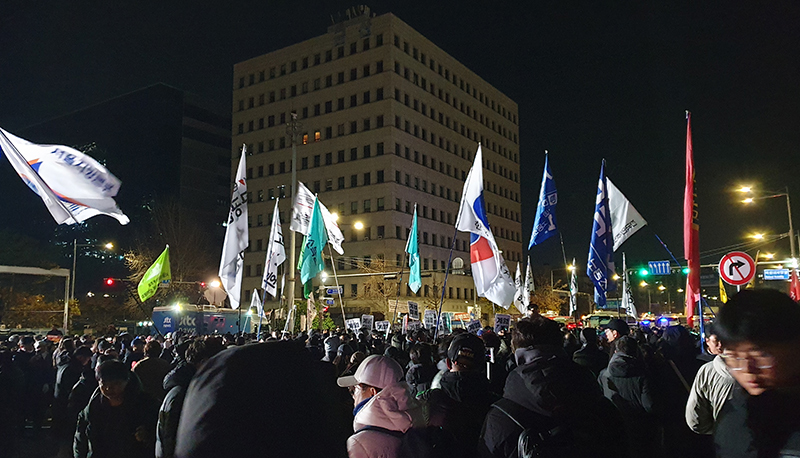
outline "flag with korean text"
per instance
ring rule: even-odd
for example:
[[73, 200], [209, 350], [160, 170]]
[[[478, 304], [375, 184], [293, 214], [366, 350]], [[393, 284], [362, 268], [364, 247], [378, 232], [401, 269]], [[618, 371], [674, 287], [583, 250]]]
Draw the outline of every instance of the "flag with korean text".
[[279, 214], [279, 200], [276, 199], [271, 226], [270, 236], [267, 247], [264, 272], [262, 279], [262, 288], [273, 297], [277, 297], [277, 279], [278, 267], [286, 260], [286, 256]]
[[549, 159], [547, 153], [545, 159], [545, 163], [538, 202], [531, 237], [529, 243], [529, 249], [535, 245], [540, 243], [552, 236], [557, 232], [555, 209], [557, 202], [557, 193], [554, 179], [549, 167]]
[[241, 156], [234, 181], [219, 271], [220, 280], [227, 294], [233, 309], [238, 309], [240, 304], [243, 263], [243, 253], [249, 243], [248, 213], [247, 204], [246, 163], [246, 146], [243, 145]]
[[608, 200], [607, 185], [605, 173], [605, 161], [603, 159], [598, 184], [587, 268], [587, 273], [594, 284], [594, 296], [595, 302], [600, 309], [606, 306], [607, 291], [614, 290], [615, 283], [609, 280], [614, 274], [612, 228]]
[[327, 208], [303, 183], [298, 181], [298, 187], [297, 194], [292, 211], [292, 217], [290, 225], [290, 229], [296, 232], [300, 232], [304, 235], [308, 235], [314, 202], [318, 201], [325, 225], [328, 240], [334, 250], [340, 255], [344, 254], [342, 244], [344, 241], [344, 236], [336, 221], [336, 218], [331, 214]]
[[114, 199], [120, 188], [121, 182], [102, 165], [91, 157], [73, 148], [62, 145], [45, 145], [35, 144], [0, 129], [0, 151], [9, 161], [16, 172], [27, 186], [41, 198], [48, 210], [58, 224], [77, 224], [97, 215], [108, 215], [124, 225], [129, 223], [129, 219], [119, 208]]

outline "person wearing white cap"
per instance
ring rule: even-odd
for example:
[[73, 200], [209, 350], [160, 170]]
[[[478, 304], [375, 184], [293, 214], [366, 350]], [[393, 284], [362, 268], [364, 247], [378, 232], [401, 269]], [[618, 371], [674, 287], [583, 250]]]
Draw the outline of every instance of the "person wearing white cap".
[[401, 381], [405, 376], [399, 364], [390, 358], [378, 355], [373, 355], [366, 358], [359, 366], [354, 375], [338, 378], [338, 386], [349, 388], [354, 400], [354, 434], [347, 440], [347, 449], [350, 458], [384, 457], [392, 458], [397, 456], [403, 434], [409, 429], [415, 426], [422, 426], [424, 422], [420, 406], [410, 392], [409, 386]]

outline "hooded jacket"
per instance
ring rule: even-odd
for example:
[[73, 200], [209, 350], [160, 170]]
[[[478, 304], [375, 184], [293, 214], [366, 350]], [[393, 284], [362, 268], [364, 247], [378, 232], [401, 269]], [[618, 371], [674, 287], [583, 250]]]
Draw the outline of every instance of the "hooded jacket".
[[439, 387], [423, 393], [419, 398], [424, 401], [424, 407], [428, 426], [440, 427], [450, 433], [457, 443], [463, 445], [462, 452], [470, 455], [474, 453], [484, 420], [493, 402], [500, 398], [490, 391], [490, 382], [483, 373], [475, 371], [463, 372], [448, 372], [442, 374]]
[[354, 434], [347, 439], [347, 450], [350, 458], [372, 458], [376, 457], [393, 458], [397, 456], [401, 438], [383, 432], [364, 428], [371, 426], [404, 433], [413, 426], [421, 426], [423, 422], [421, 409], [415, 398], [411, 396], [409, 387], [404, 381], [387, 386], [369, 400], [356, 414], [353, 422]]
[[598, 379], [603, 390], [604, 396], [613, 402], [623, 415], [628, 418], [639, 418], [653, 412], [653, 400], [651, 383], [645, 373], [644, 362], [640, 359], [617, 352], [612, 357], [607, 368], [602, 371]]
[[570, 456], [620, 457], [619, 451], [596, 446], [607, 441], [609, 437], [620, 437], [617, 430], [619, 414], [604, 397], [591, 372], [571, 361], [561, 346], [541, 345], [516, 350], [515, 355], [518, 366], [507, 378], [503, 399], [495, 403], [486, 416], [479, 443], [480, 457], [506, 457], [516, 455], [518, 437], [523, 430], [497, 407], [510, 404], [515, 406], [524, 425], [535, 434], [552, 430], [557, 427], [584, 431], [596, 437], [591, 439], [592, 445], [575, 443]]
[[159, 458], [170, 458], [174, 456], [177, 433], [181, 412], [188, 387], [196, 371], [194, 365], [183, 363], [168, 373], [163, 382], [163, 388], [167, 393], [160, 407], [157, 426], [155, 456]]
[[597, 334], [595, 328], [585, 328], [581, 330], [580, 339], [582, 347], [573, 354], [573, 361], [578, 364], [592, 371], [595, 376], [599, 376], [600, 372], [608, 366], [609, 360], [608, 354], [600, 349], [597, 344]]
[[721, 356], [717, 355], [712, 361], [702, 366], [694, 380], [685, 411], [687, 425], [697, 434], [711, 434], [716, 420], [725, 403], [730, 397], [736, 383], [728, 371], [727, 367]]

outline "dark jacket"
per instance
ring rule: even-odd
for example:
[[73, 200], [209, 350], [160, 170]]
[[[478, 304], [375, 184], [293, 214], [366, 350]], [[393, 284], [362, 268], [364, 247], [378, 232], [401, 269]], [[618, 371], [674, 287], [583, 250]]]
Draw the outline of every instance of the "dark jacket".
[[625, 456], [624, 450], [620, 453], [619, 447], [606, 447], [609, 438], [620, 438], [619, 425], [619, 413], [603, 395], [591, 372], [571, 361], [561, 346], [551, 346], [541, 345], [515, 351], [518, 366], [507, 378], [503, 399], [499, 401], [489, 410], [484, 423], [479, 445], [479, 455], [485, 457], [504, 457], [515, 456], [517, 452], [517, 442], [522, 429], [498, 408], [513, 406], [520, 414], [521, 423], [536, 434], [552, 431], [559, 428], [572, 438], [579, 432], [586, 440], [569, 443], [569, 456], [615, 457]]
[[66, 433], [67, 437], [74, 431], [74, 423], [75, 415], [72, 416], [72, 421], [70, 421], [70, 415], [67, 408], [70, 395], [74, 386], [80, 379], [84, 367], [76, 358], [59, 358], [52, 407], [54, 426], [61, 433]]
[[[227, 349], [212, 357], [195, 376], [189, 386], [179, 423], [175, 455], [180, 458], [245, 457], [324, 456], [328, 458], [343, 458], [347, 456], [346, 443], [352, 432], [352, 400], [346, 401], [347, 391], [337, 387], [332, 364], [314, 360], [301, 341], [271, 341], [263, 343]], [[313, 437], [309, 436], [309, 421], [314, 418], [324, 418], [325, 427], [314, 430]], [[241, 440], [243, 425], [258, 425], [258, 431], [269, 432], [248, 435], [246, 440]]]
[[800, 412], [797, 407], [800, 403], [800, 389], [796, 388], [785, 390], [769, 390], [758, 396], [750, 396], [738, 385], [733, 391], [732, 396], [725, 404], [718, 418], [714, 434], [714, 439], [717, 457], [722, 458], [769, 458], [776, 457], [795, 458], [800, 456]]
[[442, 376], [440, 382], [440, 388], [430, 390], [422, 394], [420, 398], [424, 403], [424, 409], [428, 426], [440, 427], [452, 434], [457, 444], [463, 444], [463, 449], [459, 452], [473, 457], [477, 446], [477, 442], [485, 417], [491, 406], [500, 397], [490, 392], [490, 384], [484, 373], [471, 371], [469, 372], [445, 372]]
[[[157, 407], [148, 396], [143, 393], [138, 379], [132, 377], [127, 386], [123, 405], [113, 408], [97, 388], [88, 404], [78, 416], [78, 421], [73, 444], [74, 458], [151, 458], [153, 454], [157, 412]], [[147, 437], [142, 443], [135, 438], [136, 430], [142, 426]]]
[[195, 366], [187, 363], [183, 363], [176, 367], [164, 378], [163, 387], [167, 393], [159, 411], [158, 423], [156, 437], [156, 458], [169, 458], [174, 457], [176, 438], [180, 416], [187, 390], [192, 378], [196, 372]]
[[166, 376], [170, 371], [170, 363], [159, 358], [146, 357], [138, 361], [132, 371], [141, 379], [144, 392], [160, 404], [163, 400], [166, 394], [164, 387], [164, 380]]
[[413, 364], [408, 370], [406, 374], [405, 380], [413, 390], [412, 393], [416, 395], [425, 391], [431, 388], [431, 384], [438, 371], [437, 367], [432, 364], [427, 365], [417, 364]]
[[611, 401], [619, 410], [622, 415], [625, 429], [629, 433], [627, 437], [629, 453], [634, 456], [641, 452], [641, 437], [658, 437], [658, 424], [654, 412], [654, 399], [653, 388], [650, 378], [646, 373], [643, 360], [617, 352], [612, 356], [607, 368], [602, 371], [598, 379], [605, 397]]
[[609, 362], [609, 358], [608, 354], [600, 349], [597, 343], [597, 333], [595, 328], [585, 328], [581, 330], [580, 339], [582, 346], [579, 350], [575, 351], [572, 357], [573, 361], [578, 364], [587, 368], [597, 377], [602, 370], [606, 368]]
[[653, 412], [653, 396], [651, 384], [648, 376], [646, 376], [643, 360], [628, 356], [618, 352], [611, 359], [607, 368], [602, 371], [598, 379], [603, 390], [604, 396], [613, 402], [620, 411], [624, 417], [630, 417], [641, 418]]

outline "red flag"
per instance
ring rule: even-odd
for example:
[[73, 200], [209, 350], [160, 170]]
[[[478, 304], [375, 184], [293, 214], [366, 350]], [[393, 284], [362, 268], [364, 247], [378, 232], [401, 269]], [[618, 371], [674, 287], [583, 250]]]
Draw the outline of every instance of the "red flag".
[[800, 281], [798, 278], [797, 269], [791, 269], [791, 279], [790, 294], [791, 298], [795, 301], [800, 301]]
[[691, 113], [687, 111], [686, 164], [686, 175], [684, 201], [684, 256], [688, 262], [689, 272], [687, 276], [686, 299], [686, 308], [685, 313], [688, 324], [692, 327], [695, 314], [695, 304], [701, 300], [700, 281], [699, 230], [697, 204], [695, 200], [695, 175], [691, 131]]

